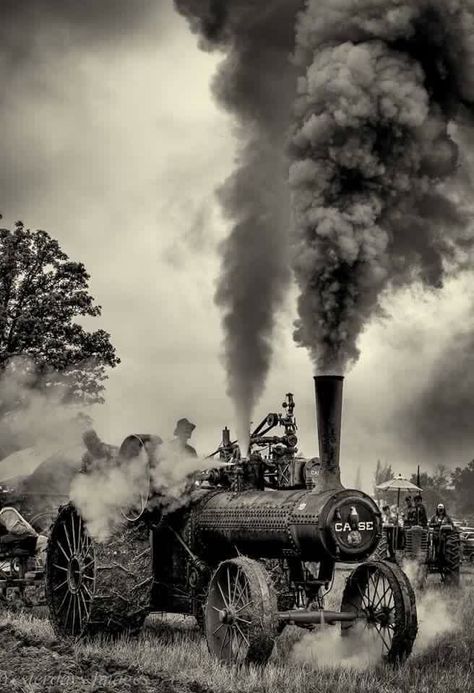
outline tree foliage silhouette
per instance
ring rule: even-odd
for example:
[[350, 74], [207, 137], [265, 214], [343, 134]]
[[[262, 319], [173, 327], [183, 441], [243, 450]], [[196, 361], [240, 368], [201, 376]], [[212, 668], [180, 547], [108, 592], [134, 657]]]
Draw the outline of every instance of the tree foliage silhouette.
[[[22, 370], [21, 383], [31, 389], [59, 389], [63, 401], [88, 404], [102, 402], [107, 367], [114, 367], [120, 362], [107, 332], [101, 329], [89, 332], [78, 320], [97, 317], [102, 313], [89, 292], [89, 275], [82, 263], [71, 260], [62, 250], [58, 242], [42, 230], [30, 231], [19, 220], [12, 229], [0, 228], [0, 372]], [[22, 404], [9, 397], [4, 397], [0, 391], [0, 416]]]

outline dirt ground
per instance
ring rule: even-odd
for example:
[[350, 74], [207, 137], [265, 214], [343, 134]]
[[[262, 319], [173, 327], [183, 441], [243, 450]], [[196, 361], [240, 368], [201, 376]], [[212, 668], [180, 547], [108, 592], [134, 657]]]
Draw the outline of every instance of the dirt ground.
[[125, 693], [143, 691], [143, 693], [207, 693], [210, 689], [192, 681], [185, 683], [173, 680], [165, 674], [145, 672], [132, 664], [122, 665], [99, 653], [85, 652], [79, 647], [60, 641], [54, 637], [46, 621], [30, 616], [6, 613], [0, 621], [0, 691], [59, 693], [65, 691], [73, 691], [79, 693]]
[[[0, 693], [59, 693], [67, 690], [76, 693], [275, 693], [430, 693], [464, 693], [471, 689], [474, 673], [474, 574], [464, 574], [462, 590], [438, 595], [444, 605], [428, 643], [416, 645], [413, 654], [405, 664], [396, 668], [383, 665], [354, 668], [350, 665], [325, 662], [320, 652], [315, 652], [315, 659], [303, 662], [294, 656], [296, 642], [301, 642], [303, 635], [300, 629], [289, 629], [279, 638], [270, 662], [264, 670], [252, 668], [243, 670], [218, 664], [208, 653], [205, 641], [192, 618], [151, 616], [140, 638], [69, 643], [58, 640], [43, 614], [0, 612]], [[439, 621], [455, 619], [455, 628], [447, 631]], [[431, 614], [419, 610], [419, 620], [431, 619]], [[420, 623], [420, 633], [426, 630], [426, 624]]]

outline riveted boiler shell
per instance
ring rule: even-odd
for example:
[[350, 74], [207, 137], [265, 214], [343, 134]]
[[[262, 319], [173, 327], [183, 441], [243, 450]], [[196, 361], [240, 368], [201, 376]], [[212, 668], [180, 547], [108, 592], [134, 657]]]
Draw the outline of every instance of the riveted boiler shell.
[[371, 554], [377, 544], [380, 531], [380, 514], [377, 507], [370, 497], [358, 491], [338, 489], [321, 493], [283, 490], [273, 491], [213, 492], [193, 509], [194, 548], [209, 564], [239, 553], [258, 558], [279, 558], [285, 556], [295, 556], [307, 561], [317, 561], [324, 557], [353, 562], [360, 560]]

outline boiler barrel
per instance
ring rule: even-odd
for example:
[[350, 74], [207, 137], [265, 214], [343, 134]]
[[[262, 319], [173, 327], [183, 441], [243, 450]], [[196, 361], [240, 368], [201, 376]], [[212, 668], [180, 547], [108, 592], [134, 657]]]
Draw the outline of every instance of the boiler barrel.
[[239, 552], [251, 557], [274, 558], [294, 556], [306, 561], [316, 561], [328, 557], [347, 562], [356, 562], [362, 560], [372, 553], [377, 545], [381, 529], [380, 512], [371, 498], [359, 491], [342, 489], [316, 493], [309, 491], [279, 491], [211, 492], [193, 509], [191, 523], [194, 549], [206, 562], [215, 563]]

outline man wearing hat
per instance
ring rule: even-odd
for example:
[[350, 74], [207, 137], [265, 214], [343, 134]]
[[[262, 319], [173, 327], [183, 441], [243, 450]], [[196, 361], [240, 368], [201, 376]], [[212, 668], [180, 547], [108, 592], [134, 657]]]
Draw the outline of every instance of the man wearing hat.
[[196, 450], [188, 442], [196, 426], [186, 418], [182, 418], [177, 421], [176, 427], [174, 433], [175, 438], [172, 442], [173, 447], [178, 451], [182, 452], [191, 457], [198, 457]]

